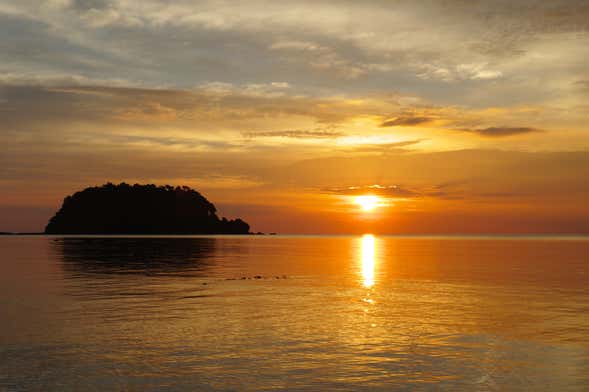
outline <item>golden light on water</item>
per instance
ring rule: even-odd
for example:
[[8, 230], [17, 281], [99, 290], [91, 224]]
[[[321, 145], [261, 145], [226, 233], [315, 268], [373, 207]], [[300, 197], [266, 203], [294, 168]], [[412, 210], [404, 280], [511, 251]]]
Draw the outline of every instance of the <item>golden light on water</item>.
[[362, 237], [361, 250], [361, 268], [363, 281], [363, 285], [368, 288], [372, 287], [374, 285], [375, 269], [375, 237], [371, 234], [366, 234]]

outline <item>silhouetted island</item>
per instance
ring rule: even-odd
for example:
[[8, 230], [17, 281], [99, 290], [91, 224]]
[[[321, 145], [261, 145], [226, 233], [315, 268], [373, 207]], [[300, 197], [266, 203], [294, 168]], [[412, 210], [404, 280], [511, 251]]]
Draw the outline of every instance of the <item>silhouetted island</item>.
[[62, 207], [50, 220], [45, 229], [45, 234], [249, 234], [249, 225], [241, 219], [229, 220], [216, 216], [216, 207], [197, 191], [185, 186], [180, 187], [148, 185], [122, 183], [118, 185], [108, 183], [99, 187], [90, 187], [65, 198]]

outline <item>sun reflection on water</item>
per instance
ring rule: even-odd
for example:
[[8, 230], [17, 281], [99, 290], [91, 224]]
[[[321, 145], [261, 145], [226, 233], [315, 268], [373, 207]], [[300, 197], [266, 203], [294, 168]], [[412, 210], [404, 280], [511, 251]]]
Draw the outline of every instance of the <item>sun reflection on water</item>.
[[365, 288], [370, 288], [374, 285], [375, 269], [375, 237], [371, 234], [366, 234], [362, 236], [361, 253], [362, 272], [363, 284]]

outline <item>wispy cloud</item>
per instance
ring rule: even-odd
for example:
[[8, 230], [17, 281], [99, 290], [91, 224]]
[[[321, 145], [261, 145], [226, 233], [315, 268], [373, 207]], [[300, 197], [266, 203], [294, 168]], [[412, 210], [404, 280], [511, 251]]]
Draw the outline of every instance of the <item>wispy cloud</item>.
[[540, 129], [528, 127], [516, 127], [498, 126], [496, 127], [492, 127], [476, 129], [460, 129], [460, 131], [471, 133], [486, 137], [505, 137], [526, 134], [533, 133], [544, 132]]
[[405, 149], [403, 148], [415, 145], [425, 140], [426, 139], [416, 139], [414, 140], [410, 140], [395, 142], [388, 143], [368, 144], [362, 144], [353, 147], [351, 151], [356, 152], [364, 152], [387, 153], [397, 153], [409, 151], [409, 149]]
[[444, 200], [461, 200], [465, 199], [467, 195], [472, 198], [482, 196], [480, 195], [475, 195], [471, 192], [469, 193], [462, 188], [466, 182], [462, 181], [451, 184], [440, 184], [429, 186], [425, 185], [409, 187], [397, 185], [388, 185], [376, 184], [326, 188], [322, 189], [323, 192], [339, 195], [363, 195], [367, 194], [380, 196], [385, 198], [398, 199], [411, 199], [424, 198]]
[[336, 131], [326, 130], [280, 130], [278, 131], [258, 131], [242, 132], [242, 135], [247, 138], [275, 137], [286, 138], [309, 139], [328, 139], [340, 137], [345, 136], [345, 133], [340, 132]]
[[115, 117], [122, 120], [143, 121], [171, 121], [176, 119], [177, 115], [177, 111], [173, 108], [167, 107], [157, 102], [146, 102], [143, 106], [126, 109], [116, 114]]
[[373, 184], [369, 185], [365, 185], [341, 187], [326, 188], [322, 189], [323, 192], [341, 195], [354, 195], [371, 194], [389, 197], [392, 198], [411, 198], [421, 196], [418, 192], [396, 185], [388, 185]]
[[574, 86], [582, 90], [582, 91], [589, 92], [589, 80], [580, 80], [575, 82], [574, 81]]
[[381, 122], [380, 127], [406, 126], [414, 126], [431, 122], [434, 120], [430, 117], [420, 116], [416, 116], [404, 115], [397, 117]]

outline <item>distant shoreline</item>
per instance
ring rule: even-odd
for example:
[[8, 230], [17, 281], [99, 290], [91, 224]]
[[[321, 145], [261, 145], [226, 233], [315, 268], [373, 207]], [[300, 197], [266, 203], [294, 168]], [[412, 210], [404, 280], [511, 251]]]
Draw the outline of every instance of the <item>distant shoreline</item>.
[[134, 233], [118, 234], [111, 233], [77, 234], [66, 234], [68, 233], [60, 234], [56, 233], [34, 232], [0, 232], [0, 236], [30, 236], [34, 235], [41, 236], [96, 236], [115, 236], [119, 237], [132, 236], [187, 236], [209, 236], [218, 235], [241, 236], [250, 236], [271, 235], [275, 235], [278, 233], [264, 233], [260, 232], [243, 234], [235, 234], [229, 233], [225, 234], [221, 233], [201, 234], [181, 234], [183, 233], [176, 234], [164, 233], [160, 234], [154, 233], [147, 234], [143, 233], [139, 233], [133, 234]]
[[210, 237], [269, 237], [292, 238], [308, 238], [329, 237], [333, 238], [344, 237], [359, 237], [365, 235], [374, 235], [375, 237], [388, 238], [442, 239], [452, 240], [457, 239], [485, 240], [504, 239], [508, 240], [545, 239], [581, 239], [585, 240], [589, 239], [589, 234], [496, 234], [401, 234], [375, 234], [367, 233], [361, 234], [357, 233], [337, 234], [324, 234], [264, 233], [232, 234], [217, 234], [213, 233], [209, 234], [114, 234], [110, 233], [96, 234], [48, 234], [41, 232], [0, 232], [0, 236], [8, 237], [29, 236], [57, 237], [80, 238], [123, 238], [128, 237], [133, 238], [187, 238]]
[[18, 232], [0, 232], [0, 235], [4, 235], [8, 236], [13, 235], [24, 235], [22, 236], [31, 235], [43, 235], [46, 233], [42, 232], [22, 232], [24, 233]]

